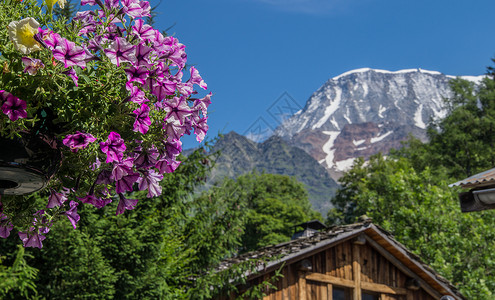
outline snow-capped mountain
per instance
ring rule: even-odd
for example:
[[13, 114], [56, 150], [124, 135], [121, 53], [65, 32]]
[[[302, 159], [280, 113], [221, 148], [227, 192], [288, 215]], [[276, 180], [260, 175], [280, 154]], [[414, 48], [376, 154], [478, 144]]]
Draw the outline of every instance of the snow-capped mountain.
[[[400, 142], [406, 139], [409, 133], [423, 140], [426, 140], [426, 128], [430, 120], [444, 117], [446, 113], [443, 107], [443, 99], [452, 95], [448, 83], [453, 77], [438, 72], [419, 69], [410, 69], [393, 72], [366, 68], [347, 72], [329, 80], [312, 95], [302, 109], [276, 129], [275, 134], [287, 139], [310, 154], [328, 169], [334, 179], [351, 166], [354, 159], [361, 156], [366, 157], [379, 152], [386, 153], [392, 148], [400, 148]], [[479, 82], [484, 76], [463, 76], [467, 80]]]

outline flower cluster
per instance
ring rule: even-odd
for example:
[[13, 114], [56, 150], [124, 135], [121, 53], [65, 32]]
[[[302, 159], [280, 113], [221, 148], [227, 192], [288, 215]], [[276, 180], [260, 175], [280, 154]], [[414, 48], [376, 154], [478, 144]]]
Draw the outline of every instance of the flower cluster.
[[[199, 143], [203, 140], [208, 130], [207, 109], [211, 102], [211, 93], [197, 98], [196, 86], [206, 91], [207, 86], [195, 67], [186, 68], [187, 57], [184, 46], [175, 37], [167, 36], [145, 23], [144, 18], [151, 15], [148, 1], [132, 0], [81, 0], [81, 6], [89, 5], [94, 9], [78, 12], [63, 29], [47, 21], [42, 25], [32, 17], [11, 21], [8, 26], [10, 42], [0, 50], [1, 56], [11, 50], [11, 57], [17, 57], [22, 66], [15, 79], [3, 83], [0, 98], [1, 110], [5, 116], [2, 123], [12, 130], [34, 130], [29, 126], [39, 119], [38, 110], [47, 108], [55, 114], [51, 122], [62, 128], [47, 133], [60, 140], [59, 147], [63, 154], [61, 167], [49, 183], [49, 195], [46, 209], [37, 211], [33, 222], [18, 234], [25, 246], [40, 247], [55, 217], [66, 216], [75, 228], [78, 221], [77, 206], [82, 203], [101, 208], [117, 200], [117, 215], [136, 207], [138, 199], [128, 199], [126, 193], [139, 190], [147, 191], [147, 197], [156, 197], [162, 193], [160, 182], [166, 173], [172, 173], [181, 163], [176, 159], [182, 150], [181, 138], [194, 132]], [[7, 237], [13, 229], [12, 217], [0, 212], [0, 237]], [[50, 14], [55, 1], [48, 1]], [[11, 66], [21, 65], [11, 60]], [[25, 81], [25, 87], [17, 83]]]

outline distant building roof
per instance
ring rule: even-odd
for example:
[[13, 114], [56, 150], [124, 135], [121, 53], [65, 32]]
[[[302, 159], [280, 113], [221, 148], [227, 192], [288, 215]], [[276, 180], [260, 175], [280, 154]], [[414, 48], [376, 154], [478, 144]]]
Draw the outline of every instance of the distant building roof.
[[449, 187], [460, 186], [463, 188], [468, 188], [483, 187], [491, 185], [495, 185], [495, 168], [488, 170], [474, 175], [470, 177], [449, 185]]
[[312, 220], [307, 222], [306, 222], [293, 226], [296, 227], [304, 227], [302, 228], [307, 229], [309, 228], [317, 230], [326, 229], [327, 227], [321, 221], [317, 220]]
[[[323, 229], [327, 228], [328, 227], [318, 220], [310, 220], [312, 221], [305, 222], [294, 226], [295, 231], [291, 239], [295, 239], [303, 237], [309, 237], [313, 235], [317, 232]], [[299, 228], [302, 226], [303, 230], [296, 230]]]
[[377, 244], [386, 249], [402, 263], [431, 286], [442, 292], [455, 295], [456, 299], [466, 299], [449, 281], [440, 275], [430, 267], [421, 261], [419, 257], [410, 251], [403, 245], [394, 239], [392, 234], [378, 226], [371, 223], [371, 219], [362, 222], [349, 225], [331, 227], [324, 231], [320, 232], [316, 232], [313, 236], [294, 240], [276, 245], [269, 246], [231, 258], [224, 260], [217, 269], [219, 271], [227, 269], [236, 264], [249, 261], [264, 260], [269, 262], [259, 264], [256, 273], [246, 274], [248, 276], [256, 276], [261, 275], [276, 269], [283, 263], [289, 264], [308, 256], [365, 233], [370, 239], [374, 240]]

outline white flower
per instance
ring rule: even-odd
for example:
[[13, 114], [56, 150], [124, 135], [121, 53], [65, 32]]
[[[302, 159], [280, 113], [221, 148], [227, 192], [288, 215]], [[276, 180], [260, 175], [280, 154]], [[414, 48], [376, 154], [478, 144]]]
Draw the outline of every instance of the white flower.
[[38, 33], [39, 23], [33, 18], [29, 17], [18, 21], [12, 21], [8, 27], [10, 40], [13, 42], [16, 49], [17, 50], [24, 54], [29, 54], [30, 52], [40, 50], [41, 48], [37, 41], [34, 39], [34, 35]]
[[61, 9], [62, 8], [63, 9], [67, 1], [65, 0], [58, 0], [58, 3]]
[[46, 4], [51, 15], [53, 8], [54, 4], [58, 2], [59, 6], [63, 9], [67, 1], [68, 0], [46, 0]]

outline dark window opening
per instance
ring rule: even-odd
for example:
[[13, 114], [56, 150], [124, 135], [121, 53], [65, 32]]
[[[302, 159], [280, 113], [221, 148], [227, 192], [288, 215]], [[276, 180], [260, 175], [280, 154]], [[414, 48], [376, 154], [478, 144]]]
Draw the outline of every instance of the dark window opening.
[[362, 300], [379, 300], [380, 298], [380, 296], [376, 294], [362, 293]]

